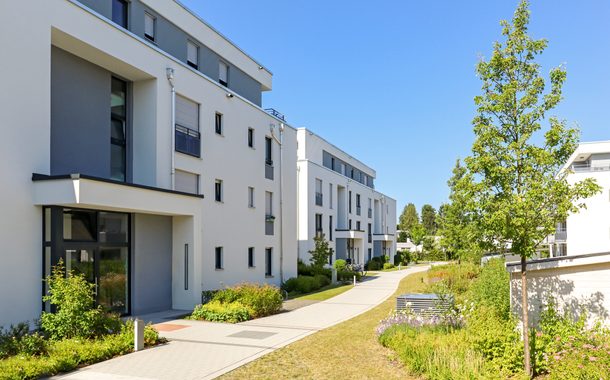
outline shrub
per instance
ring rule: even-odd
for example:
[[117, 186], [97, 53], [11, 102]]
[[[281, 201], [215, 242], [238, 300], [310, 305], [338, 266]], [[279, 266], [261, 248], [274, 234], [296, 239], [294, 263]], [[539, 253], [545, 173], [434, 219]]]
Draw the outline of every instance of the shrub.
[[338, 281], [351, 282], [353, 281], [353, 277], [356, 276], [356, 280], [359, 281], [361, 280], [361, 273], [359, 272], [346, 271], [342, 271], [337, 273], [337, 275]]
[[343, 259], [337, 259], [334, 264], [334, 268], [339, 272], [340, 271], [346, 270], [345, 269], [347, 265], [346, 261]]
[[297, 265], [297, 272], [298, 276], [313, 276], [313, 268], [312, 266], [305, 263], [299, 259]]
[[375, 271], [376, 270], [380, 270], [381, 268], [381, 264], [379, 260], [375, 260], [373, 259], [378, 259], [377, 257], [373, 257], [367, 264], [367, 270]]
[[281, 309], [283, 298], [278, 288], [272, 285], [264, 284], [260, 284], [244, 283], [218, 291], [212, 298], [212, 301], [216, 301], [223, 304], [228, 304], [238, 302], [249, 309], [251, 313], [251, 317], [256, 318], [276, 313]]
[[318, 285], [319, 285], [318, 289], [328, 285], [330, 285], [331, 281], [330, 280], [327, 276], [323, 275], [315, 275], [314, 278], [317, 284]]
[[508, 320], [510, 316], [510, 278], [505, 266], [505, 259], [493, 259], [486, 263], [482, 268], [480, 274], [477, 279], [473, 281], [472, 285], [469, 292], [468, 297], [477, 304], [490, 307], [495, 311], [502, 320]]
[[45, 353], [47, 344], [43, 336], [36, 332], [31, 334], [29, 331], [29, 325], [26, 323], [20, 323], [15, 326], [11, 325], [7, 330], [0, 329], [0, 359], [19, 354], [22, 354], [30, 356], [39, 355]]
[[215, 322], [221, 322], [236, 323], [245, 321], [251, 318], [252, 311], [247, 307], [237, 301], [228, 303], [222, 303], [216, 300], [213, 300], [208, 303], [203, 305], [197, 305], [190, 318]]
[[458, 299], [468, 291], [473, 281], [479, 276], [481, 269], [478, 265], [467, 263], [462, 263], [457, 265], [453, 264], [432, 267], [428, 272], [428, 280], [431, 285], [429, 290], [430, 290], [436, 293], [451, 293]]
[[88, 282], [83, 275], [71, 272], [66, 276], [62, 260], [53, 269], [52, 273], [46, 280], [49, 290], [48, 295], [43, 297], [43, 301], [47, 301], [56, 309], [54, 313], [43, 312], [40, 321], [41, 328], [51, 339], [58, 340], [75, 337], [88, 338], [119, 331], [121, 324], [119, 318], [105, 313], [101, 306], [94, 306], [94, 291], [95, 285]]
[[394, 268], [394, 264], [387, 262], [385, 264], [384, 262], [383, 269], [385, 270], [392, 269]]
[[282, 284], [282, 289], [289, 293], [293, 292], [297, 289], [298, 279], [297, 277], [292, 277], [285, 281], [283, 285]]

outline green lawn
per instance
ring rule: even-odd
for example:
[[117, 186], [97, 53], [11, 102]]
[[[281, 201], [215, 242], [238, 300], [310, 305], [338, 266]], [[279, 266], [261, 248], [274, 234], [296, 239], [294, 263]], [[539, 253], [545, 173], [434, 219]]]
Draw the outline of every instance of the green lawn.
[[[395, 305], [395, 298], [391, 297], [385, 302], [365, 313], [340, 324], [316, 333], [278, 350], [224, 375], [221, 379], [280, 379], [290, 378], [313, 379], [414, 379], [396, 359], [396, 353], [379, 345], [374, 329], [380, 320], [388, 315]], [[422, 291], [425, 286], [424, 272], [408, 276], [402, 280], [394, 296], [408, 292]]]
[[354, 287], [350, 284], [336, 284], [326, 286], [315, 292], [310, 293], [303, 295], [299, 295], [291, 299], [306, 300], [323, 301], [343, 293]]

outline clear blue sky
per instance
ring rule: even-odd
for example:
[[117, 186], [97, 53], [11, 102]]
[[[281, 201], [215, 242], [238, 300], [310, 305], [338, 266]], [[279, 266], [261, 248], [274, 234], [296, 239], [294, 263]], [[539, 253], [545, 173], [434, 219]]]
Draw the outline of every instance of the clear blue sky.
[[[448, 191], [446, 184], [456, 159], [468, 155], [473, 139], [471, 121], [474, 115], [473, 97], [480, 93], [480, 82], [473, 71], [479, 56], [489, 57], [493, 41], [500, 39], [499, 20], [511, 18], [518, 1], [469, 0], [465, 1], [383, 1], [345, 0], [321, 1], [241, 0], [235, 1], [183, 0], [186, 5], [273, 72], [273, 91], [264, 95], [263, 106], [277, 108], [292, 126], [309, 128], [377, 170], [376, 188], [397, 199], [398, 214], [407, 202], [414, 202], [419, 210], [423, 204], [430, 203], [436, 208], [447, 199]], [[564, 101], [554, 114], [581, 128], [581, 141], [610, 140], [608, 113], [610, 106], [610, 1], [537, 0], [532, 3], [531, 34], [537, 38], [548, 38], [549, 46], [540, 59], [544, 73], [562, 63], [567, 66], [568, 79], [564, 89]]]

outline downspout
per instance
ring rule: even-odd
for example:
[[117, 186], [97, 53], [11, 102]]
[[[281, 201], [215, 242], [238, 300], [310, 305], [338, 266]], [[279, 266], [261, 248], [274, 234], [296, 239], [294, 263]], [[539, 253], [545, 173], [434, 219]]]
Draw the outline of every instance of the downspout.
[[175, 103], [176, 95], [174, 83], [174, 68], [167, 68], [166, 73], [168, 81], [171, 87], [171, 144], [171, 148], [170, 152], [171, 154], [171, 170], [170, 174], [171, 180], [171, 189], [175, 191], [175, 126], [176, 120]]
[[280, 157], [279, 170], [280, 174], [279, 183], [280, 211], [280, 261], [280, 279], [281, 283], [284, 283], [283, 264], [283, 251], [284, 247], [283, 240], [283, 200], [283, 175], [282, 171], [283, 151], [283, 135], [285, 127], [284, 123], [280, 123], [280, 137], [278, 141], [277, 137], [273, 134], [275, 125], [271, 124], [271, 135], [274, 140], [278, 143], [280, 151]]

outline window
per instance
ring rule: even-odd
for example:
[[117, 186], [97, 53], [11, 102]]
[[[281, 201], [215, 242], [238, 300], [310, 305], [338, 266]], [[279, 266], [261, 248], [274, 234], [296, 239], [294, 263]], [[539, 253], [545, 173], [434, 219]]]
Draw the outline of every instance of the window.
[[351, 213], [352, 213], [352, 193], [350, 190], [348, 193], [348, 212]]
[[269, 137], [265, 137], [265, 161], [267, 165], [273, 165], [272, 150], [272, 139]]
[[187, 64], [193, 68], [198, 70], [198, 64], [199, 46], [194, 43], [190, 41], [187, 41]]
[[372, 243], [372, 224], [370, 223], [368, 223], [368, 243]]
[[218, 202], [223, 202], [223, 191], [222, 184], [223, 186], [223, 181], [217, 179], [215, 182], [215, 200]]
[[248, 187], [248, 206], [249, 208], [253, 208], [255, 207], [254, 198], [254, 188], [252, 187]]
[[329, 208], [332, 209], [333, 207], [333, 185], [331, 184], [329, 184]]
[[155, 40], [156, 24], [156, 18], [150, 14], [146, 12], [144, 14], [144, 36], [149, 40], [154, 42]]
[[329, 241], [332, 241], [333, 239], [333, 219], [332, 215], [329, 215]]
[[248, 147], [253, 148], [254, 148], [254, 129], [252, 128], [248, 128], [247, 140], [248, 142]]
[[127, 7], [128, 7], [127, 1], [123, 0], [112, 0], [112, 21], [126, 29], [128, 28], [128, 11]]
[[176, 170], [174, 180], [174, 189], [182, 192], [194, 194], [199, 194], [199, 175], [180, 170]]
[[322, 225], [322, 214], [315, 214], [315, 235], [317, 236], [321, 236], [323, 232]]
[[274, 224], [275, 218], [273, 214], [273, 192], [265, 192], [265, 235], [271, 236], [274, 235]]
[[358, 216], [361, 215], [361, 198], [360, 194], [356, 194], [356, 212]]
[[224, 86], [228, 86], [229, 66], [225, 63], [221, 61], [219, 63], [219, 83], [223, 85]]
[[272, 248], [266, 248], [265, 251], [265, 276], [267, 277], [271, 277], [272, 275], [272, 261], [273, 255]]
[[368, 198], [368, 218], [372, 218], [372, 199], [370, 198]]
[[220, 270], [223, 269], [223, 247], [216, 247], [215, 250], [215, 268], [216, 270]]
[[322, 188], [323, 184], [321, 179], [316, 178], [315, 181], [315, 203], [318, 207], [323, 205], [323, 199]]
[[334, 170], [335, 170], [335, 158], [333, 157], [331, 157], [331, 169]]
[[350, 218], [348, 221], [348, 229], [351, 230], [352, 230], [352, 221]]
[[122, 181], [126, 181], [126, 132], [127, 110], [126, 97], [127, 86], [126, 82], [113, 77], [111, 85], [111, 96], [110, 100], [111, 106], [111, 129], [110, 133], [111, 147], [111, 156], [110, 162], [111, 166], [110, 175], [111, 179]]
[[248, 266], [249, 268], [253, 268], [255, 267], [254, 256], [254, 247], [249, 247], [248, 250]]
[[219, 135], [222, 135], [223, 133], [223, 115], [220, 113], [216, 113], [215, 116], [215, 133]]
[[372, 258], [372, 249], [370, 248], [368, 248], [368, 260], [369, 262]]
[[200, 157], [201, 145], [199, 127], [199, 104], [196, 103], [182, 96], [178, 95], [176, 96], [175, 113], [176, 120], [175, 131], [175, 150], [179, 152], [198, 157]]
[[356, 223], [356, 230], [360, 231], [361, 229], [361, 223], [362, 222], [358, 221]]

